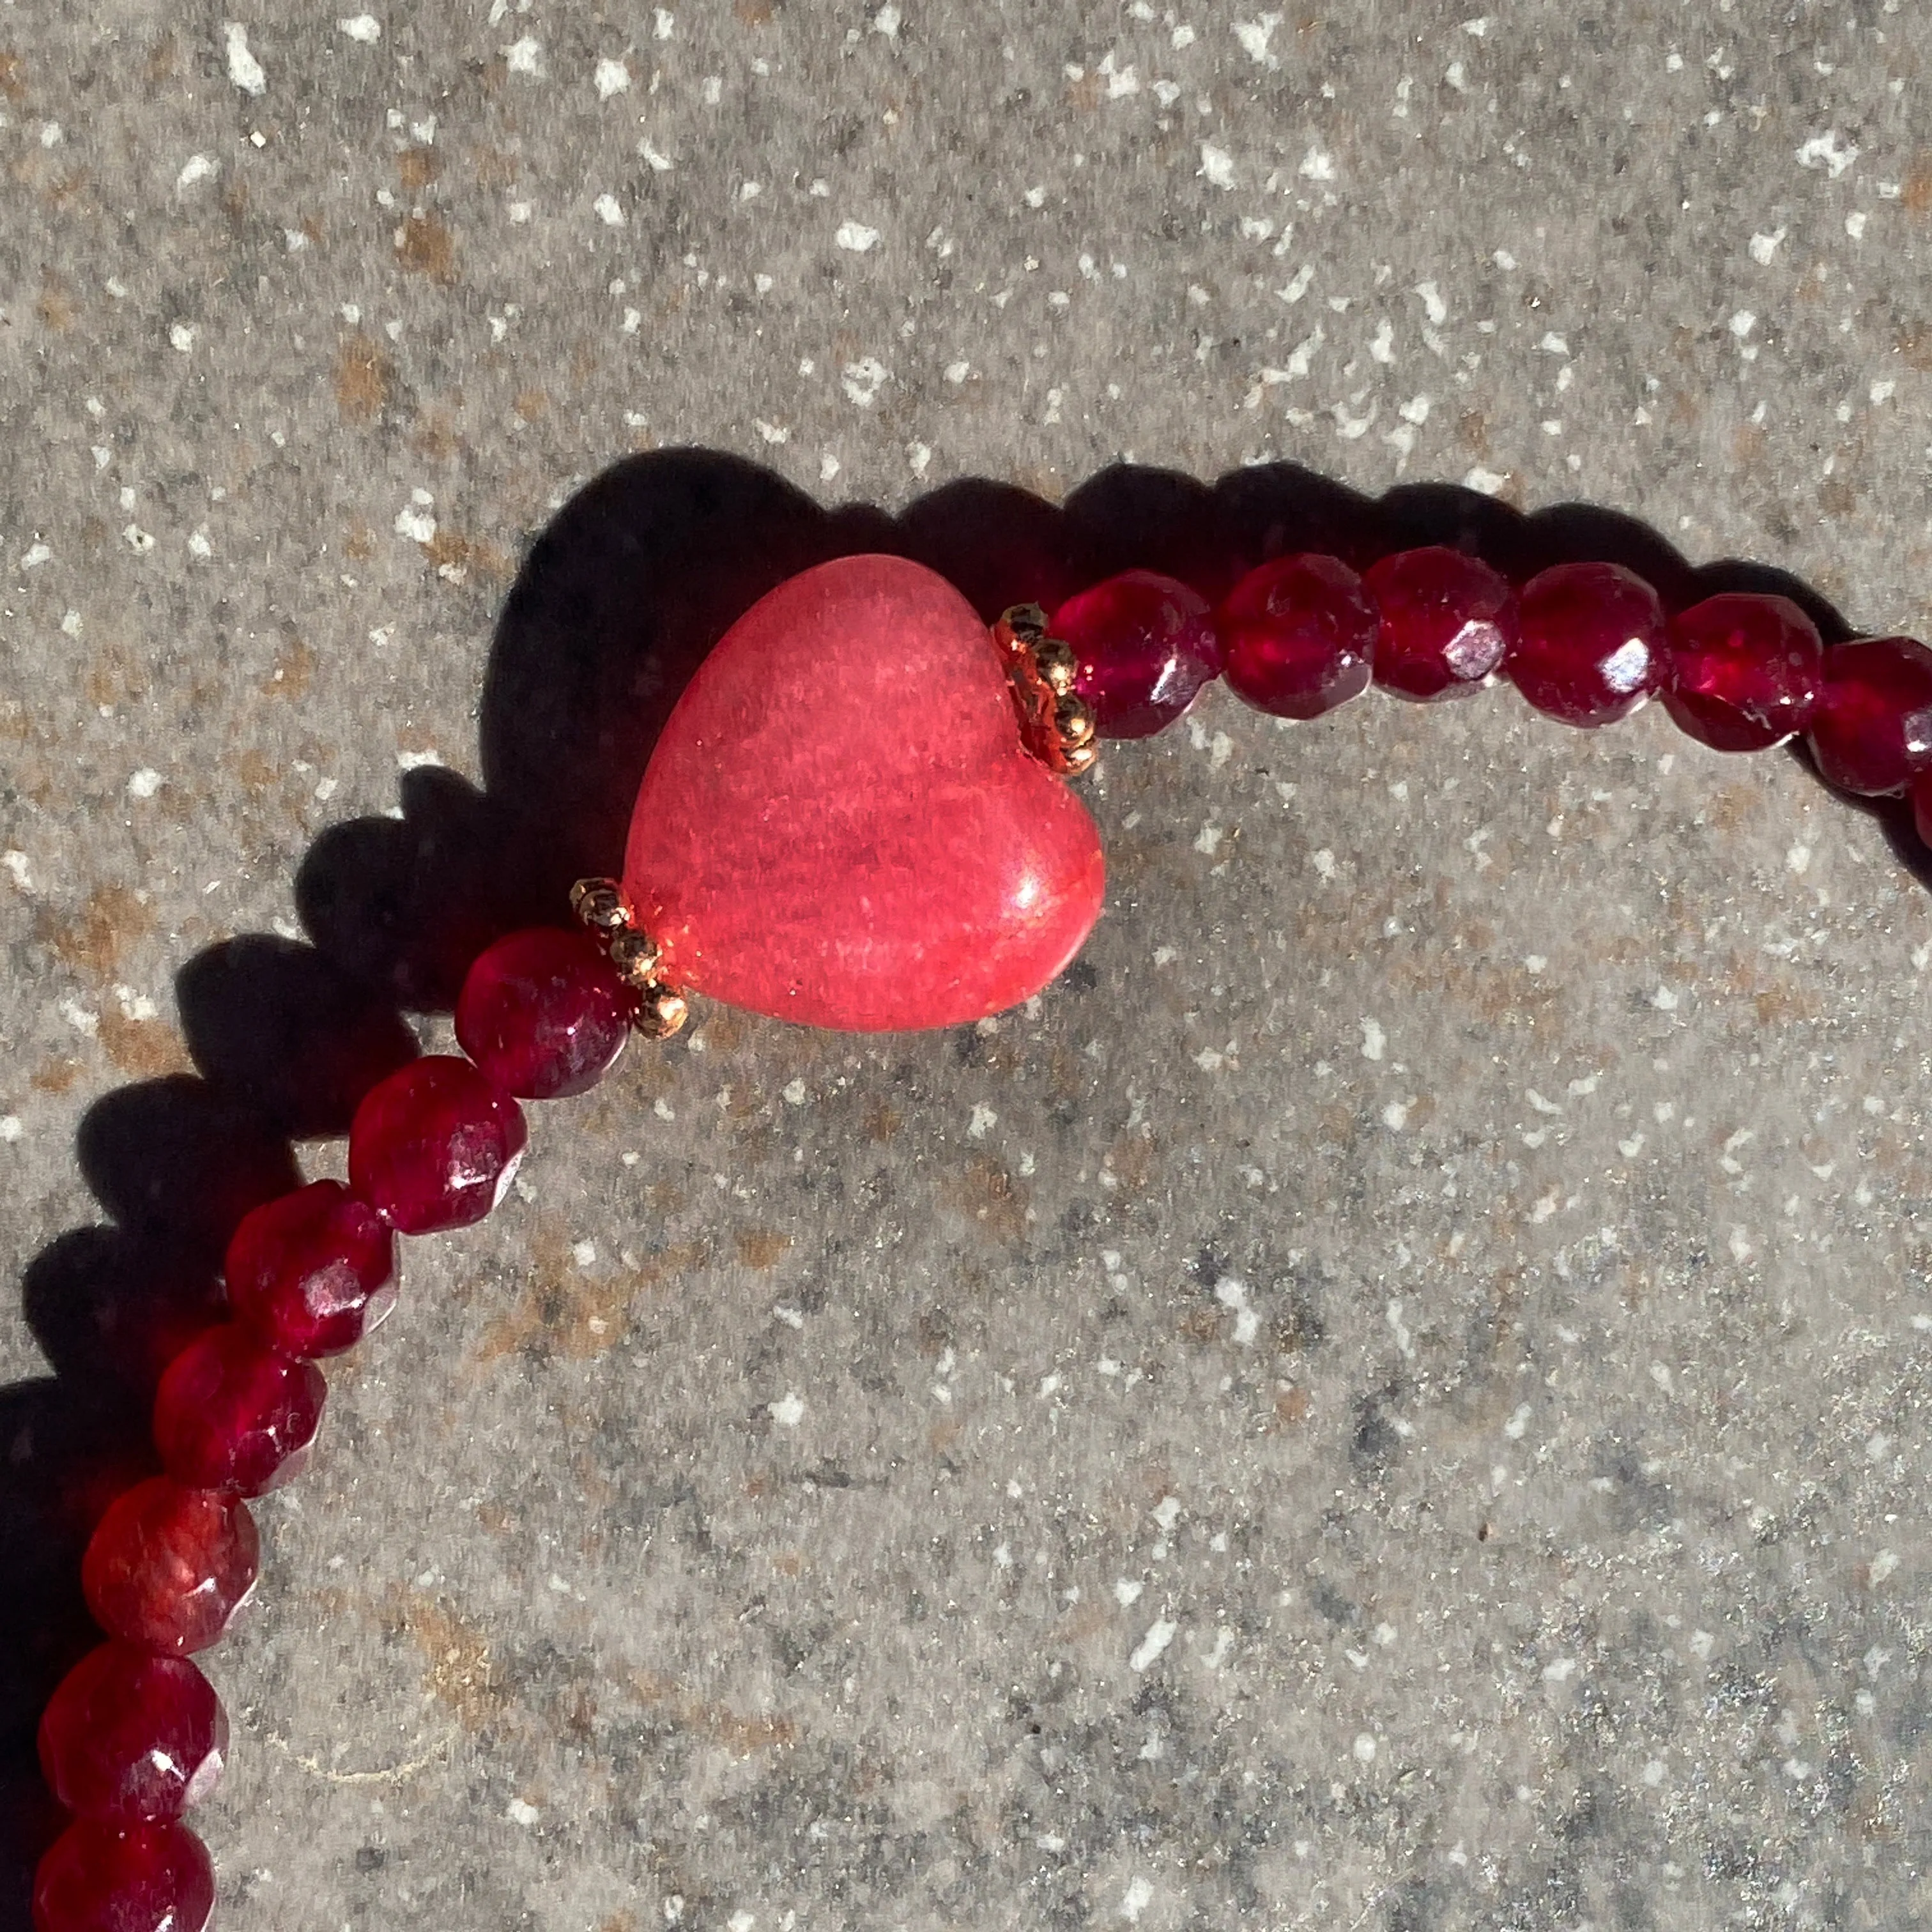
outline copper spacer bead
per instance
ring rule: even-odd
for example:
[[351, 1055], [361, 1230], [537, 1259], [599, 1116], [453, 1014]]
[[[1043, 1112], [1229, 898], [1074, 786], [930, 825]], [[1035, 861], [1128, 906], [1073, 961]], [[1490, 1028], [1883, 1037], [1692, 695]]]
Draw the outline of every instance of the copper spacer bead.
[[1001, 622], [1016, 640], [1030, 647], [1046, 637], [1047, 620], [1044, 610], [1039, 604], [1029, 602], [1011, 606], [1003, 613]]
[[1084, 699], [1070, 693], [1061, 698], [1056, 712], [1055, 723], [1064, 748], [1070, 749], [1089, 746], [1096, 734], [1096, 719], [1091, 707]]
[[607, 948], [608, 956], [620, 976], [634, 990], [641, 992], [648, 991], [662, 955], [659, 948], [647, 934], [628, 926], [610, 938]]
[[632, 924], [634, 911], [620, 883], [608, 878], [588, 878], [578, 880], [571, 890], [570, 902], [573, 914], [591, 931], [607, 934], [620, 933]]
[[688, 1017], [688, 1004], [683, 995], [669, 988], [656, 986], [641, 992], [633, 1024], [637, 1030], [652, 1039], [668, 1039], [680, 1030]]
[[1070, 644], [1058, 638], [1043, 638], [1031, 646], [1035, 664], [1041, 676], [1058, 696], [1064, 698], [1071, 693], [1077, 671], [1077, 658]]

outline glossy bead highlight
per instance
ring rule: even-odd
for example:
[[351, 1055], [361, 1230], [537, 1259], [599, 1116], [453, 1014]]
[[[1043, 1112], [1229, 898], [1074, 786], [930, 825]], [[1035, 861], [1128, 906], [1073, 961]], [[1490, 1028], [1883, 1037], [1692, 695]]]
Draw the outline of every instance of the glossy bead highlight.
[[213, 1918], [217, 1894], [214, 1871], [206, 1848], [194, 1832], [174, 1822], [118, 1827], [82, 1820], [74, 1821], [44, 1856], [38, 1868], [32, 1905], [35, 1932], [206, 1932]]
[[198, 1669], [187, 1660], [155, 1656], [133, 1644], [113, 1640], [85, 1655], [56, 1689], [43, 1714], [38, 1738], [43, 1772], [57, 1800], [81, 1817], [120, 1825], [171, 1820], [208, 1796], [220, 1780], [228, 1738], [228, 1720], [212, 1687]]
[[543, 1100], [581, 1094], [596, 1084], [620, 1056], [629, 1034], [633, 1002], [624, 983], [592, 937], [581, 929], [534, 928], [508, 934], [479, 955], [466, 975], [455, 1012], [456, 1038], [481, 1072], [502, 1092], [523, 1098]]
[[1904, 793], [1918, 775], [1932, 766], [1932, 650], [1914, 639], [1893, 637], [1840, 644], [1823, 652], [1823, 683], [1806, 739], [1821, 775], [1838, 789], [1861, 796], [1888, 796]]
[[1215, 614], [1224, 652], [1224, 675], [1228, 685], [1249, 704], [1277, 716], [1311, 720], [1359, 695], [1368, 686], [1380, 621], [1355, 572], [1333, 556], [1300, 554], [1277, 558], [1251, 571], [1235, 585]]
[[419, 1059], [384, 1079], [363, 1100], [352, 1126], [349, 1153], [350, 1185], [401, 1234], [418, 1234], [470, 1226], [488, 1215], [509, 1186], [526, 1146], [527, 1132], [520, 1108], [466, 1059], [438, 1054]]
[[236, 1317], [268, 1347], [293, 1358], [328, 1356], [349, 1348], [379, 1326], [394, 1307], [396, 1292], [394, 1234], [374, 1210], [336, 1180], [324, 1179], [269, 1202], [244, 1217], [229, 1246], [225, 1270], [231, 1305]]
[[1397, 695], [1422, 703], [1453, 698], [1480, 689], [1517, 642], [1518, 622], [1516, 599], [1508, 580], [1480, 560], [1442, 546], [1393, 554], [1374, 565], [1363, 577], [1363, 586], [1379, 614], [1372, 668], [1375, 682]]
[[1222, 652], [1208, 601], [1184, 583], [1147, 570], [1120, 574], [1066, 600], [1051, 615], [1048, 632], [1071, 645], [1078, 661], [1073, 689], [1093, 707], [1100, 736], [1126, 740], [1150, 736], [1178, 719], [1221, 670]]
[[256, 1528], [244, 1504], [232, 1496], [208, 1490], [186, 1489], [166, 1475], [142, 1482], [116, 1500], [95, 1529], [82, 1560], [82, 1587], [89, 1610], [104, 1631], [165, 1654], [182, 1656], [202, 1649], [220, 1638], [254, 1588], [258, 1570], [259, 1545]]
[[1795, 604], [1781, 596], [1725, 592], [1705, 600], [1678, 614], [1670, 625], [1668, 673], [1660, 700], [1685, 734], [1721, 752], [1748, 752], [1770, 748], [1808, 728], [1814, 715], [1822, 684], [1822, 645], [1814, 625]]
[[1530, 580], [1520, 596], [1520, 640], [1505, 663], [1507, 674], [1532, 706], [1558, 721], [1582, 728], [1598, 728], [1628, 716], [1660, 686], [1664, 676], [1666, 626], [1661, 602], [1652, 586], [1625, 567], [1602, 562], [1556, 566]]
[[154, 1437], [168, 1473], [184, 1486], [254, 1496], [291, 1480], [305, 1466], [320, 1424], [326, 1390], [325, 1378], [311, 1363], [292, 1361], [265, 1348], [243, 1328], [232, 1322], [208, 1330], [171, 1364], [158, 1391], [154, 1416]]

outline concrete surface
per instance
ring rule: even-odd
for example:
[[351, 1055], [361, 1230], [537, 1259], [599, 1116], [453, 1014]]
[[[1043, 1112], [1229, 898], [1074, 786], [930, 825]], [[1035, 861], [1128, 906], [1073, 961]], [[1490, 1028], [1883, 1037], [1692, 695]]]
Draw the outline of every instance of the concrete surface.
[[[967, 1036], [857, 1042], [712, 1012], [584, 1102], [544, 1111], [518, 1195], [485, 1228], [411, 1248], [400, 1311], [336, 1376], [326, 1450], [301, 1485], [265, 1504], [262, 1599], [209, 1666], [234, 1714], [232, 1775], [203, 1814], [235, 1932], [433, 1926], [582, 1932], [851, 1927], [1904, 1928], [1928, 1917], [1927, 989], [1932, 916], [1894, 826], [1827, 796], [1790, 757], [1726, 761], [1679, 740], [1660, 710], [1586, 738], [1497, 693], [1446, 713], [1371, 700], [1318, 727], [1280, 728], [1215, 693], [1191, 728], [1110, 757], [1092, 794], [1114, 863], [1112, 909], [1081, 965], [1033, 1012]], [[752, 0], [621, 9], [540, 1], [0, 6], [3, 403], [0, 1155], [10, 1293], [0, 1321], [0, 1705], [7, 1778], [0, 1925], [14, 1928], [46, 1814], [32, 1794], [32, 1714], [81, 1636], [70, 1569], [88, 1513], [130, 1468], [158, 1334], [198, 1318], [208, 1253], [248, 1198], [340, 1157], [326, 1134], [488, 928], [601, 858], [677, 674], [764, 583], [836, 547], [891, 542], [944, 563], [982, 598], [1208, 541], [1363, 544], [1377, 527], [1341, 490], [1468, 484], [1405, 503], [1403, 530], [1477, 529], [1528, 550], [1774, 564], [1863, 630], [1930, 623], [1927, 404], [1932, 398], [1932, 19], [1922, 0], [1330, 8]], [[1607, 512], [1518, 526], [1507, 513], [1569, 502]]]

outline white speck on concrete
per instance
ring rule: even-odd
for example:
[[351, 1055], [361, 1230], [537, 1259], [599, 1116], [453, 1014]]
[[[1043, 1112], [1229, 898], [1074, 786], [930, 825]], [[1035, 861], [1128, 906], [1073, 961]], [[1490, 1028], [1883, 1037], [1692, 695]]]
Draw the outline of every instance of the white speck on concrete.
[[1362, 1036], [1361, 1052], [1363, 1057], [1373, 1061], [1378, 1061], [1383, 1058], [1386, 1040], [1384, 1030], [1378, 1022], [1372, 1017], [1364, 1017], [1360, 1022]]
[[1796, 152], [1796, 158], [1800, 165], [1809, 168], [1825, 167], [1832, 179], [1838, 179], [1856, 160], [1861, 151], [1856, 143], [1846, 140], [1835, 128], [1810, 137]]
[[1377, 1742], [1372, 1735], [1365, 1732], [1356, 1735], [1352, 1748], [1352, 1755], [1358, 1762], [1365, 1765], [1372, 1762], [1377, 1754]]
[[170, 326], [168, 332], [170, 345], [178, 352], [185, 354], [192, 351], [196, 338], [195, 328], [190, 325], [177, 322]]
[[267, 80], [264, 70], [249, 47], [246, 27], [240, 23], [231, 22], [225, 24], [224, 31], [227, 70], [232, 85], [250, 97], [259, 97], [266, 91]]
[[24, 1131], [22, 1122], [17, 1115], [0, 1116], [0, 1143], [12, 1144], [21, 1140]]
[[978, 1103], [973, 1108], [968, 1130], [969, 1137], [976, 1139], [983, 1138], [986, 1134], [997, 1123], [998, 1117], [994, 1110], [982, 1103]]
[[352, 40], [366, 45], [374, 45], [380, 40], [382, 30], [380, 22], [372, 15], [366, 14], [338, 20], [337, 24], [340, 32]]
[[782, 1090], [782, 1097], [788, 1104], [795, 1106], [803, 1106], [807, 1102], [808, 1091], [806, 1082], [800, 1078], [794, 1079]]
[[866, 357], [846, 365], [842, 371], [842, 387], [850, 400], [862, 407], [869, 407], [876, 398], [880, 387], [890, 378], [890, 372], [876, 358]]
[[1264, 13], [1255, 22], [1234, 22], [1233, 31], [1238, 41], [1252, 60], [1270, 71], [1279, 70], [1280, 58], [1271, 52], [1270, 44], [1275, 29], [1280, 24], [1282, 16], [1276, 12]]
[[130, 796], [137, 800], [148, 800], [155, 796], [164, 782], [161, 774], [152, 768], [142, 767], [132, 774], [127, 782], [127, 790]]
[[1334, 182], [1336, 178], [1335, 165], [1333, 156], [1318, 146], [1311, 146], [1300, 165], [1298, 171], [1302, 177], [1312, 182], [1324, 183]]
[[1130, 1668], [1137, 1673], [1145, 1672], [1167, 1649], [1178, 1633], [1178, 1624], [1169, 1619], [1158, 1618], [1151, 1625], [1129, 1659]]
[[537, 1808], [520, 1798], [512, 1797], [506, 1807], [506, 1814], [512, 1822], [526, 1828], [536, 1826], [541, 1814]]
[[593, 70], [593, 84], [600, 100], [608, 100], [630, 88], [632, 80], [628, 68], [622, 58], [604, 58], [598, 60]]
[[34, 890], [31, 862], [26, 853], [13, 848], [0, 854], [0, 866], [4, 866], [16, 889], [26, 892]]
[[1153, 1888], [1149, 1881], [1144, 1877], [1136, 1876], [1130, 1882], [1120, 1906], [1120, 1916], [1132, 1923], [1137, 1922], [1153, 1898]]
[[1201, 166], [1198, 172], [1212, 185], [1224, 190], [1232, 190], [1236, 184], [1233, 160], [1228, 152], [1214, 145], [1203, 142], [1200, 148]]
[[796, 1428], [802, 1420], [805, 1412], [805, 1404], [796, 1394], [789, 1393], [770, 1405], [769, 1412], [773, 1421], [782, 1428]]
[[1240, 1347], [1251, 1346], [1258, 1330], [1259, 1312], [1250, 1305], [1246, 1286], [1237, 1279], [1226, 1276], [1216, 1284], [1214, 1292], [1216, 1300], [1233, 1312], [1235, 1317], [1233, 1339]]
[[624, 209], [616, 196], [607, 192], [598, 196], [592, 204], [595, 213], [604, 224], [613, 228], [621, 228], [627, 224]]
[[880, 230], [848, 218], [840, 224], [835, 233], [834, 239], [836, 246], [848, 251], [859, 254], [868, 253], [880, 240]]
[[542, 43], [532, 36], [526, 35], [501, 50], [509, 73], [535, 79], [542, 79], [545, 70], [544, 50]]
[[1787, 229], [1782, 226], [1772, 231], [1754, 232], [1748, 244], [1749, 251], [1754, 260], [1762, 266], [1771, 266], [1780, 247], [1786, 238]]
[[1131, 1607], [1143, 1594], [1144, 1586], [1140, 1580], [1123, 1578], [1117, 1580], [1114, 1588], [1114, 1593], [1117, 1601], [1122, 1608]]
[[191, 154], [176, 177], [176, 190], [184, 190], [218, 176], [220, 165], [204, 154]]

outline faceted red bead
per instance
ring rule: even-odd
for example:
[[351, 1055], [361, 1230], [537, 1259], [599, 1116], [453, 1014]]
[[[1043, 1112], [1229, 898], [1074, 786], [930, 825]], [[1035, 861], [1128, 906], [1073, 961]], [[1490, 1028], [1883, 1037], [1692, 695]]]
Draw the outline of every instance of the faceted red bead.
[[1221, 669], [1222, 652], [1208, 602], [1183, 582], [1150, 572], [1136, 569], [1117, 575], [1068, 599], [1053, 613], [1048, 631], [1072, 646], [1078, 661], [1074, 688], [1093, 707], [1100, 735], [1115, 740], [1150, 736], [1180, 717]]
[[526, 1144], [526, 1130], [520, 1108], [466, 1060], [439, 1054], [416, 1060], [381, 1082], [362, 1102], [352, 1125], [349, 1153], [350, 1185], [400, 1233], [416, 1234], [469, 1226], [481, 1220], [496, 1204], [513, 1178]]
[[118, 1498], [98, 1525], [82, 1560], [82, 1581], [88, 1608], [104, 1631], [164, 1654], [183, 1656], [215, 1642], [253, 1591], [257, 1574], [259, 1546], [256, 1528], [244, 1504], [234, 1497], [208, 1490], [184, 1488], [167, 1476], [144, 1481]]
[[185, 1659], [158, 1657], [131, 1643], [112, 1640], [84, 1656], [55, 1690], [42, 1715], [38, 1742], [44, 1774], [59, 1803], [83, 1817], [118, 1825], [172, 1820], [206, 1797], [220, 1781], [228, 1738], [227, 1718], [212, 1688], [196, 1666]]
[[1601, 562], [1556, 566], [1530, 580], [1520, 596], [1520, 639], [1505, 663], [1505, 670], [1532, 706], [1561, 722], [1584, 728], [1599, 727], [1627, 716], [1658, 688], [1664, 676], [1666, 628], [1662, 604], [1652, 587], [1624, 567]]
[[1356, 573], [1334, 556], [1300, 554], [1276, 559], [1251, 571], [1234, 586], [1215, 614], [1222, 644], [1226, 681], [1250, 704], [1278, 716], [1311, 719], [1359, 695], [1368, 686], [1379, 621]]
[[311, 1363], [292, 1361], [262, 1347], [246, 1330], [231, 1322], [208, 1330], [171, 1364], [158, 1390], [154, 1417], [154, 1437], [168, 1473], [184, 1486], [254, 1496], [293, 1478], [305, 1466], [320, 1423], [326, 1390], [325, 1377]]
[[456, 1006], [455, 1031], [459, 1043], [488, 1079], [503, 1092], [526, 1099], [548, 1099], [580, 1094], [594, 1086], [617, 1059], [630, 1033], [632, 996], [592, 938], [581, 929], [534, 928], [512, 934], [487, 949], [469, 969]]
[[1420, 702], [1454, 697], [1480, 688], [1517, 640], [1516, 602], [1508, 581], [1481, 560], [1447, 547], [1431, 547], [1395, 554], [1378, 561], [1364, 575], [1363, 585], [1380, 615], [1372, 666], [1376, 682], [1399, 695]]
[[1795, 604], [1781, 596], [1724, 592], [1681, 612], [1670, 623], [1668, 673], [1660, 699], [1684, 733], [1720, 751], [1745, 752], [1769, 748], [1807, 728], [1814, 715], [1822, 682], [1822, 646], [1815, 626]]
[[34, 1932], [204, 1932], [212, 1920], [217, 1895], [215, 1875], [208, 1852], [198, 1837], [185, 1826], [172, 1822], [119, 1828], [81, 1819], [71, 1824], [40, 1860], [33, 1897]]
[[1823, 682], [1807, 740], [1822, 776], [1842, 791], [1870, 796], [1900, 794], [1918, 774], [1932, 767], [1932, 650], [1913, 639], [1892, 637], [1838, 644], [1823, 653]]
[[230, 1244], [225, 1266], [230, 1298], [236, 1317], [270, 1348], [294, 1358], [330, 1355], [350, 1348], [380, 1325], [394, 1307], [396, 1295], [394, 1236], [371, 1208], [335, 1180], [324, 1179], [266, 1204], [244, 1218]]

